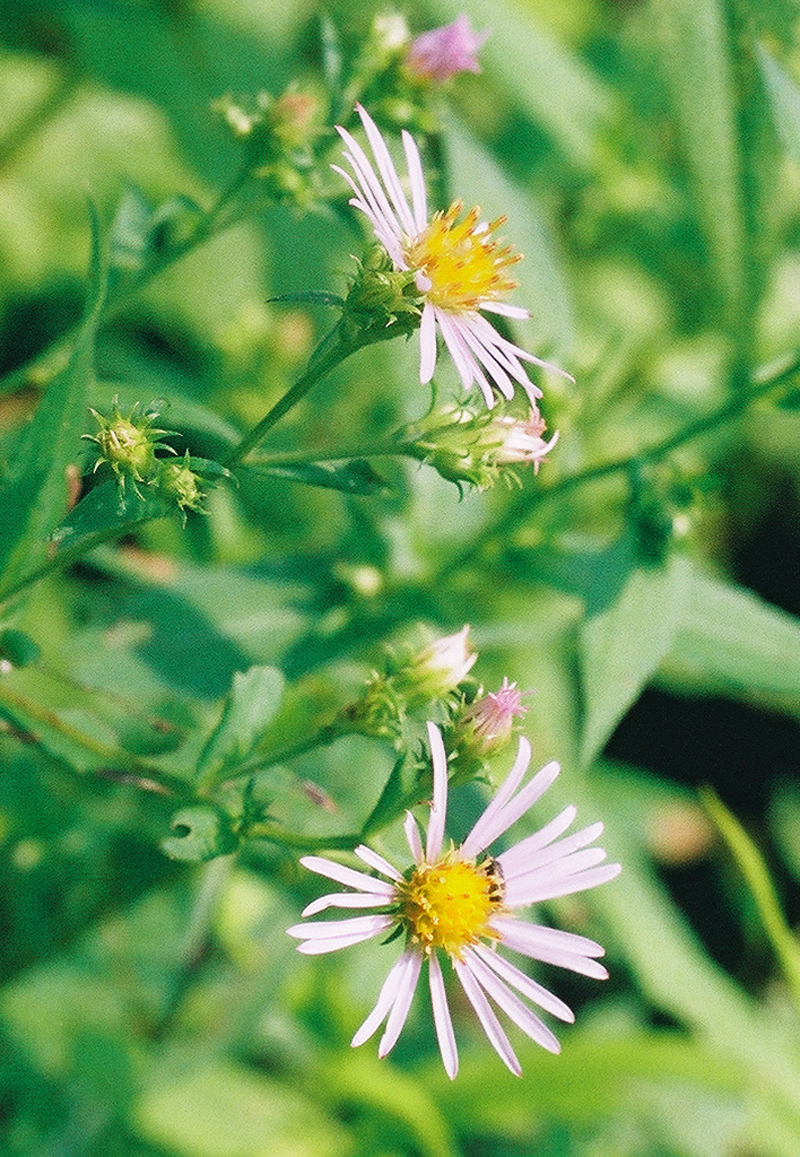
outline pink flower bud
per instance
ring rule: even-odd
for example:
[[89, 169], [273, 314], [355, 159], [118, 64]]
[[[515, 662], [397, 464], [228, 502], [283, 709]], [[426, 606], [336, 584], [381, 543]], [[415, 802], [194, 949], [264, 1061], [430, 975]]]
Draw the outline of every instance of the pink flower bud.
[[472, 30], [468, 16], [462, 14], [452, 23], [423, 33], [412, 41], [406, 61], [406, 66], [411, 73], [419, 78], [441, 83], [462, 71], [477, 73], [481, 71], [476, 54], [487, 38], [488, 32], [476, 33]]

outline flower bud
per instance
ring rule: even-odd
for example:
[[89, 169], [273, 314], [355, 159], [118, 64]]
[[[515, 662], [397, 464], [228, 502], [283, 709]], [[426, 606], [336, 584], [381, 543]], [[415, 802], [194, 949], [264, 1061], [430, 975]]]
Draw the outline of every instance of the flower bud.
[[159, 462], [158, 486], [163, 494], [174, 501], [183, 513], [188, 509], [198, 511], [202, 509], [202, 502], [205, 496], [201, 491], [199, 485], [199, 477], [191, 468], [188, 450], [183, 459]]
[[159, 414], [152, 403], [149, 409], [140, 414], [138, 402], [127, 416], [121, 414], [115, 398], [111, 417], [107, 418], [91, 408], [91, 412], [101, 427], [96, 435], [82, 435], [86, 439], [93, 442], [98, 446], [98, 456], [92, 470], [96, 471], [103, 462], [109, 465], [123, 485], [128, 478], [134, 483], [150, 481], [156, 473], [157, 467], [156, 450], [162, 450], [175, 454], [174, 449], [167, 444], [159, 441], [160, 436], [171, 434], [171, 431], [154, 428], [152, 424]]
[[444, 698], [451, 694], [466, 677], [477, 659], [477, 653], [470, 650], [468, 639], [469, 626], [465, 625], [462, 630], [452, 635], [436, 639], [406, 662], [394, 675], [396, 685], [403, 690], [409, 702], [422, 704], [432, 699]]
[[517, 690], [516, 683], [509, 683], [506, 677], [497, 692], [481, 693], [455, 717], [452, 730], [453, 742], [457, 750], [481, 759], [493, 756], [507, 745], [511, 737], [514, 717], [525, 715], [527, 709], [521, 702], [524, 693]]
[[367, 251], [357, 270], [349, 289], [344, 308], [343, 325], [357, 333], [372, 332], [376, 341], [385, 336], [384, 332], [392, 326], [392, 336], [398, 333], [410, 333], [418, 328], [421, 315], [420, 295], [411, 272], [396, 270], [389, 255], [381, 244], [373, 244]]

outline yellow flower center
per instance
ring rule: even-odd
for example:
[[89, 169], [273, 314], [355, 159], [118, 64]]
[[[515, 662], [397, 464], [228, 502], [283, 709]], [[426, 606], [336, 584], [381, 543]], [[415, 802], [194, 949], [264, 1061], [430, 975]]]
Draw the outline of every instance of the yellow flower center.
[[404, 253], [410, 268], [423, 274], [432, 284], [425, 294], [434, 305], [452, 312], [470, 311], [478, 308], [482, 301], [495, 299], [516, 288], [516, 283], [506, 276], [506, 269], [521, 259], [521, 255], [512, 253], [510, 246], [500, 247], [491, 234], [506, 222], [503, 216], [486, 225], [479, 225], [480, 208], [473, 208], [458, 222], [463, 206], [457, 201], [445, 213], [437, 212], [421, 234], [405, 243]]
[[400, 912], [411, 941], [419, 944], [427, 955], [437, 947], [460, 959], [464, 948], [478, 942], [481, 937], [494, 935], [488, 925], [490, 917], [501, 909], [504, 889], [499, 866], [490, 856], [478, 865], [446, 858], [433, 865], [423, 864], [415, 869], [408, 880], [399, 886]]

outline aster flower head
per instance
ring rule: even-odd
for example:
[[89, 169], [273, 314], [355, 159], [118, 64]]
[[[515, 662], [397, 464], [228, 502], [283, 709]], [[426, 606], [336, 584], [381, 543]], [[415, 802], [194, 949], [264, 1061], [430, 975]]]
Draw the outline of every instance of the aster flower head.
[[421, 79], [442, 83], [463, 70], [478, 74], [481, 70], [476, 54], [489, 35], [488, 31], [474, 33], [468, 15], [462, 14], [452, 23], [430, 30], [416, 37], [411, 43], [406, 60], [406, 67], [411, 74]]
[[300, 940], [299, 951], [311, 955], [330, 952], [394, 932], [404, 935], [404, 948], [386, 978], [376, 1004], [351, 1041], [354, 1047], [365, 1042], [387, 1021], [378, 1049], [381, 1057], [390, 1053], [403, 1027], [424, 964], [427, 968], [434, 1024], [444, 1068], [452, 1080], [458, 1069], [458, 1054], [439, 955], [447, 957], [466, 996], [493, 1047], [510, 1070], [519, 1076], [522, 1068], [489, 999], [529, 1037], [553, 1053], [560, 1051], [558, 1040], [530, 1003], [569, 1023], [575, 1019], [567, 1005], [496, 950], [502, 946], [521, 955], [600, 979], [608, 977], [598, 959], [603, 947], [588, 938], [519, 919], [516, 909], [591, 888], [615, 877], [621, 869], [619, 864], [603, 864], [605, 850], [591, 846], [603, 830], [600, 822], [565, 837], [577, 811], [571, 806], [535, 833], [494, 857], [487, 849], [544, 794], [559, 772], [559, 764], [549, 763], [522, 787], [532, 751], [526, 738], [520, 737], [518, 756], [509, 775], [461, 844], [444, 849], [448, 786], [447, 758], [439, 728], [428, 722], [433, 766], [433, 798], [424, 849], [416, 819], [408, 811], [404, 829], [414, 864], [405, 873], [363, 844], [354, 853], [377, 875], [370, 875], [316, 855], [302, 858], [304, 866], [353, 890], [326, 895], [305, 907], [304, 919], [330, 908], [374, 909], [371, 913], [341, 920], [299, 923], [287, 931]]
[[423, 385], [432, 379], [436, 363], [438, 330], [454, 361], [465, 390], [477, 383], [488, 407], [494, 406], [494, 389], [511, 399], [517, 382], [533, 401], [542, 392], [530, 381], [521, 362], [526, 361], [562, 372], [506, 339], [483, 317], [483, 311], [513, 318], [528, 318], [528, 311], [501, 299], [517, 285], [509, 276], [509, 269], [521, 258], [493, 237], [506, 219], [484, 222], [477, 206], [464, 214], [461, 202], [454, 202], [447, 211], [428, 215], [426, 189], [419, 150], [409, 132], [402, 132], [411, 196], [410, 204], [389, 151], [374, 121], [360, 105], [355, 106], [367, 135], [373, 161], [346, 129], [336, 126], [346, 146], [343, 154], [353, 174], [335, 165], [331, 166], [348, 182], [354, 194], [349, 203], [365, 214], [397, 271], [412, 271], [422, 302], [420, 325], [420, 379]]

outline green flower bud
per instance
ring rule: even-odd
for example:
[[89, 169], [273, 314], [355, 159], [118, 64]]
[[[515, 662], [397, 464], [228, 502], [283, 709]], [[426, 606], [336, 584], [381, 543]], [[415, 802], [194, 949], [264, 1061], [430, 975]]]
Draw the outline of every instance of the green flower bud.
[[163, 450], [174, 455], [174, 449], [159, 440], [161, 436], [168, 435], [173, 432], [153, 427], [153, 422], [159, 415], [153, 403], [147, 411], [140, 412], [138, 402], [127, 415], [121, 414], [115, 398], [111, 417], [106, 417], [95, 410], [90, 411], [101, 427], [96, 435], [82, 435], [85, 439], [94, 442], [98, 448], [97, 457], [93, 468], [95, 472], [103, 462], [109, 465], [123, 485], [129, 478], [133, 484], [151, 481], [157, 470], [156, 450]]
[[162, 494], [173, 500], [183, 513], [189, 509], [197, 511], [202, 510], [202, 503], [205, 496], [199, 487], [199, 477], [191, 468], [188, 450], [183, 459], [159, 462], [158, 486]]
[[[350, 286], [344, 307], [343, 326], [356, 332], [370, 331], [374, 341], [400, 333], [410, 334], [418, 328], [421, 315], [422, 299], [415, 283], [413, 272], [396, 270], [390, 257], [382, 245], [376, 243], [369, 247]], [[391, 328], [391, 335], [384, 332]]]

